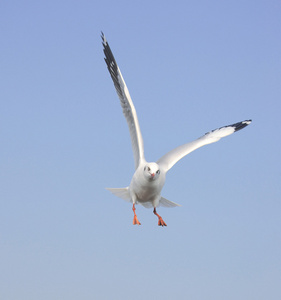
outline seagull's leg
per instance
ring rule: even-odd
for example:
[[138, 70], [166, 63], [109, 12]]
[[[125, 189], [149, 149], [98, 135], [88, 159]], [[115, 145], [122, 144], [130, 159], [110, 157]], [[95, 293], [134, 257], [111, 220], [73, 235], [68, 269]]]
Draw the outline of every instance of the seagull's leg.
[[133, 208], [132, 209], [134, 213], [133, 225], [141, 225], [141, 224], [138, 220], [135, 212], [136, 208], [135, 207], [135, 203], [133, 203]]
[[163, 220], [161, 216], [156, 212], [156, 208], [154, 208], [153, 213], [157, 216], [159, 220], [158, 221], [158, 226], [167, 226], [165, 222]]

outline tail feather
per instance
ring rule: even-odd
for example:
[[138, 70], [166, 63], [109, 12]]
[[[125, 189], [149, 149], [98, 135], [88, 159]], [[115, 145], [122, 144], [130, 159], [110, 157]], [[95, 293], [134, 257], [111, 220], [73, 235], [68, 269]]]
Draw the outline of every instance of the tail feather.
[[[125, 187], [127, 188], [105, 188], [108, 190], [113, 194], [118, 197], [128, 202], [131, 202], [131, 199], [129, 191], [129, 187]], [[165, 198], [161, 197], [159, 204], [159, 206], [167, 207], [171, 207], [182, 206]], [[145, 203], [139, 202], [139, 204], [140, 204], [147, 208], [153, 207], [152, 203], [150, 202], [143, 202]]]
[[113, 194], [118, 197], [128, 202], [130, 202], [131, 198], [130, 197], [129, 188], [127, 187], [125, 188], [105, 188], [108, 190]]
[[167, 198], [161, 197], [159, 204], [159, 206], [167, 207], [172, 208], [170, 207], [182, 206], [176, 203], [166, 199]]

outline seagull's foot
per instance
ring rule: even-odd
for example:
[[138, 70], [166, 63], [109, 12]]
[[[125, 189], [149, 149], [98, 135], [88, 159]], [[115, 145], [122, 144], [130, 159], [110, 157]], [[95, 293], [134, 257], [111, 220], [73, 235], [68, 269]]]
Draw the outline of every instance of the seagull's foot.
[[135, 212], [136, 208], [135, 210], [135, 204], [133, 204], [133, 208], [132, 209], [134, 213], [133, 225], [141, 225], [141, 224], [138, 220]]
[[133, 221], [133, 225], [141, 225], [141, 224], [138, 220], [136, 215], [135, 214]]
[[158, 224], [158, 226], [163, 226], [161, 227], [166, 226], [167, 226], [165, 222], [163, 221], [162, 217], [159, 217]]
[[158, 226], [163, 226], [161, 227], [166, 226], [167, 226], [167, 225], [162, 218], [156, 211], [156, 208], [154, 208], [153, 212], [158, 218]]

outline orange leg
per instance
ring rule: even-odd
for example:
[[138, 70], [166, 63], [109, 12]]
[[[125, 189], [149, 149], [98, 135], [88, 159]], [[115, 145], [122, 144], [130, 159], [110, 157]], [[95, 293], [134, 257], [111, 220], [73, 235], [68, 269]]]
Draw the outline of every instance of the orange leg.
[[165, 222], [163, 220], [161, 216], [156, 212], [156, 208], [154, 208], [153, 213], [157, 216], [159, 220], [158, 221], [158, 226], [167, 226]]
[[135, 204], [133, 204], [133, 208], [132, 209], [134, 213], [133, 225], [141, 225], [141, 224], [138, 220], [135, 212], [136, 208], [135, 210]]

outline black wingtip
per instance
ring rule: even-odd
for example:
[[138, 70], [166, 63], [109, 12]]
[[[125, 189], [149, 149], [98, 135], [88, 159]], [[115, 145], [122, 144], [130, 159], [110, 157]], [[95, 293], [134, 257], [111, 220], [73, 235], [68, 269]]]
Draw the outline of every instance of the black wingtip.
[[250, 118], [249, 120], [247, 120], [240, 122], [237, 123], [232, 125], [234, 128], [235, 132], [240, 130], [244, 128], [249, 125], [252, 121]]
[[107, 44], [107, 42], [104, 34], [102, 30], [101, 32], [102, 44], [105, 45]]

